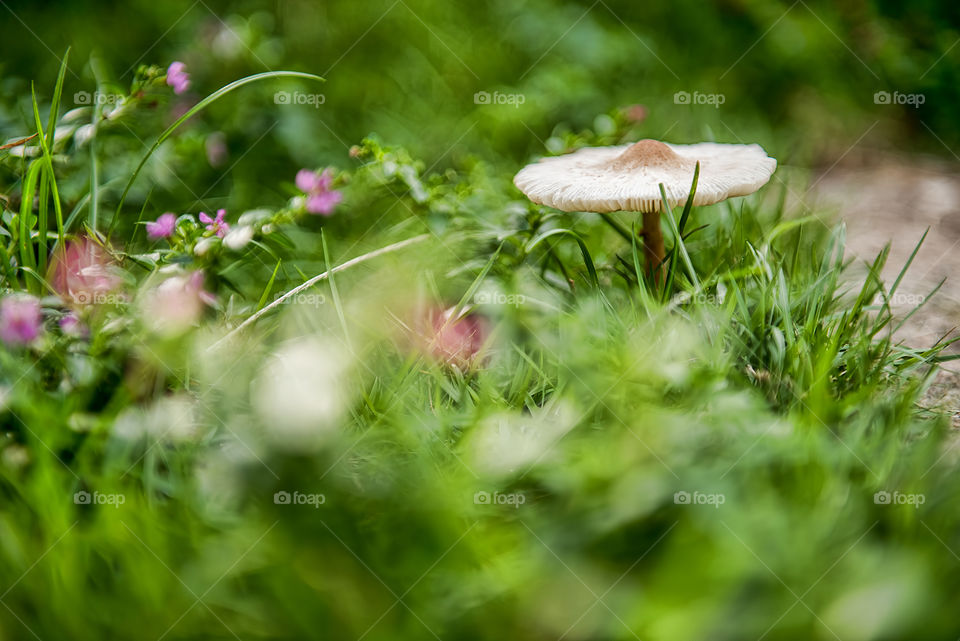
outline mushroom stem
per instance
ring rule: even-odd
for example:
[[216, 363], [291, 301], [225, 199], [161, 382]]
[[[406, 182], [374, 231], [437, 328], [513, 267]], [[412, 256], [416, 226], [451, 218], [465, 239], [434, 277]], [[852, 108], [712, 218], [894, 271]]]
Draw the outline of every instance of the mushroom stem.
[[647, 263], [648, 271], [651, 277], [662, 281], [662, 270], [660, 269], [665, 257], [664, 242], [660, 222], [660, 214], [657, 210], [652, 212], [643, 212], [642, 217], [644, 244], [644, 253]]

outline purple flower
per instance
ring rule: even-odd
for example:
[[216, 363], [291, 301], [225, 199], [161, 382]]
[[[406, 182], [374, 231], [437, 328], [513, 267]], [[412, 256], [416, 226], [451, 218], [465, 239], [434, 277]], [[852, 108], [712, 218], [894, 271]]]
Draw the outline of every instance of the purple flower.
[[40, 334], [42, 323], [42, 318], [39, 300], [33, 296], [25, 295], [13, 295], [5, 297], [0, 304], [0, 339], [10, 345], [26, 345], [36, 339]]
[[167, 238], [173, 235], [176, 227], [177, 218], [175, 214], [167, 212], [163, 214], [154, 222], [146, 222], [146, 228], [148, 237], [153, 240], [161, 238]]
[[333, 178], [331, 170], [327, 169], [321, 172], [302, 169], [296, 174], [296, 187], [307, 194], [306, 209], [309, 213], [314, 214], [330, 215], [342, 199], [341, 192], [331, 189]]
[[218, 210], [215, 218], [212, 218], [203, 212], [200, 212], [199, 217], [200, 221], [205, 224], [208, 231], [213, 231], [218, 237], [223, 238], [229, 230], [229, 225], [223, 220], [227, 210], [223, 209]]
[[169, 67], [167, 71], [166, 83], [173, 88], [175, 94], [182, 94], [190, 87], [190, 80], [189, 75], [186, 71], [186, 66], [183, 62], [175, 61]]
[[59, 325], [64, 335], [75, 337], [85, 337], [88, 333], [88, 329], [80, 320], [78, 316], [75, 313], [71, 312], [60, 318]]
[[326, 191], [308, 195], [306, 208], [309, 213], [315, 214], [330, 215], [333, 211], [335, 207], [342, 199], [342, 194], [338, 191]]
[[297, 173], [295, 181], [297, 188], [304, 192], [308, 193], [314, 190], [318, 187], [319, 179], [319, 175], [314, 171], [306, 169], [302, 169]]

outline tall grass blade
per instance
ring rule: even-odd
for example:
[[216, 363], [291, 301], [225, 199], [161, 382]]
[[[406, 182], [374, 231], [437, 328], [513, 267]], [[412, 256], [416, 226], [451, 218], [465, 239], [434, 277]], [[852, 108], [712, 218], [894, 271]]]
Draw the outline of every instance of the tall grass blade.
[[267, 79], [285, 77], [295, 77], [324, 82], [322, 77], [304, 72], [286, 71], [271, 71], [245, 77], [228, 84], [208, 95], [168, 127], [158, 138], [143, 157], [131, 176], [122, 193], [115, 212], [115, 221], [119, 218], [124, 202], [131, 188], [148, 160], [164, 141], [168, 138], [184, 123], [193, 116], [232, 91], [248, 84]]

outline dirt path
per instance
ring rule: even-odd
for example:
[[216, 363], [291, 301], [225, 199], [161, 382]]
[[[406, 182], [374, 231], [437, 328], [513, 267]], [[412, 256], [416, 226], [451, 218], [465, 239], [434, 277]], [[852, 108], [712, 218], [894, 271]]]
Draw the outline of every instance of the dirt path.
[[[871, 261], [887, 242], [891, 242], [891, 252], [882, 276], [888, 285], [893, 282], [928, 226], [931, 230], [892, 302], [899, 314], [904, 315], [919, 303], [946, 277], [943, 287], [905, 325], [896, 336], [906, 344], [915, 347], [930, 346], [960, 325], [960, 165], [923, 157], [868, 153], [856, 160], [842, 163], [814, 177], [816, 203], [835, 210], [848, 226], [847, 249], [849, 256]], [[928, 399], [954, 413], [954, 425], [960, 425], [960, 360], [947, 364], [930, 393]], [[950, 353], [960, 353], [960, 347], [952, 346]]]

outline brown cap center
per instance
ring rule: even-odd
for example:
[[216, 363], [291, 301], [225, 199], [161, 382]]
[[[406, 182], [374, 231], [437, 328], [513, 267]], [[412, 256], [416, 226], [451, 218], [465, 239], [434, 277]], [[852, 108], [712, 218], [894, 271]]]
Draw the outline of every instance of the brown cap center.
[[667, 145], [659, 141], [648, 139], [643, 139], [630, 146], [611, 163], [611, 167], [617, 170], [631, 170], [643, 167], [661, 167], [665, 166], [682, 167], [689, 163], [682, 157], [675, 152]]

